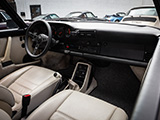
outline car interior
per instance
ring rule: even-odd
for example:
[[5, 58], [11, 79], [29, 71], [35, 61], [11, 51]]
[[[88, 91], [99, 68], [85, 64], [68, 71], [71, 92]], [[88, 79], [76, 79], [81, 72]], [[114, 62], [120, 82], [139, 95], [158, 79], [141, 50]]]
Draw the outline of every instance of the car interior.
[[[103, 21], [88, 21], [90, 22], [79, 21], [37, 20], [28, 25], [22, 19], [13, 9], [6, 0], [1, 0], [0, 5], [0, 9], [2, 9], [11, 17], [14, 22], [15, 28], [0, 30], [0, 120], [84, 120], [158, 120], [160, 115], [159, 113], [160, 93], [160, 84], [159, 80], [160, 76], [159, 72], [160, 70], [160, 43], [159, 41], [160, 29], [153, 27], [141, 25], [131, 25], [123, 23], [114, 23]], [[154, 0], [154, 4], [160, 16], [160, 1]]]

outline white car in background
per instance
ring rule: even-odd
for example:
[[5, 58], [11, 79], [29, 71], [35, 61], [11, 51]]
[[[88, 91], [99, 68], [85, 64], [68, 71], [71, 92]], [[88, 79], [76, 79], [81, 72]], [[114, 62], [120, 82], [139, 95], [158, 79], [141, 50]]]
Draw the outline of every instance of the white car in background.
[[152, 26], [160, 28], [159, 20], [157, 12], [154, 6], [143, 6], [141, 7], [135, 7], [130, 10], [129, 11], [127, 15], [127, 16], [124, 17], [121, 21], [121, 23], [126, 23], [139, 25], [143, 25]]

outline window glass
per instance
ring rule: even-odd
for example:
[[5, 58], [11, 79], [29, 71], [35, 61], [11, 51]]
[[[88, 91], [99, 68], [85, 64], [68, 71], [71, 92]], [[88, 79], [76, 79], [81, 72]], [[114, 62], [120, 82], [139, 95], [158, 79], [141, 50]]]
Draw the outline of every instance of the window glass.
[[18, 28], [18, 26], [12, 19], [4, 10], [0, 9], [0, 30], [9, 29]]
[[11, 20], [11, 18], [6, 12], [2, 12], [2, 13], [6, 20]]
[[91, 13], [86, 13], [87, 17], [90, 18], [94, 18], [95, 16]]
[[58, 16], [54, 14], [51, 14], [50, 17], [52, 19], [58, 18]]
[[136, 8], [138, 9], [134, 9], [129, 12], [128, 15], [132, 16], [137, 15], [144, 15], [153, 16], [157, 16], [157, 13], [155, 8]]
[[[45, 0], [47, 1], [41, 0], [25, 0], [27, 1], [19, 0], [11, 0], [7, 0], [11, 6], [12, 6], [25, 22], [26, 22], [27, 19], [29, 21], [43, 19], [45, 20], [50, 19], [69, 17], [70, 18], [79, 18], [77, 19], [85, 18], [89, 20], [93, 19], [96, 20], [102, 19], [107, 20], [110, 22], [117, 22], [121, 23], [126, 22], [130, 24], [132, 23], [135, 24], [139, 22], [135, 21], [131, 22], [128, 22], [134, 20], [129, 18], [128, 21], [123, 21], [124, 18], [131, 16], [136, 16], [140, 17], [145, 15], [145, 16], [149, 17], [153, 16], [151, 19], [155, 16], [157, 16], [157, 13], [152, 0], [105, 0], [101, 0], [100, 2], [97, 0], [87, 0], [89, 1], [83, 0], [76, 1], [74, 0], [58, 0], [60, 1], [52, 0]], [[0, 21], [4, 23], [5, 19], [3, 18], [4, 15], [7, 20], [11, 21], [10, 17], [8, 17], [7, 13], [4, 12], [3, 16], [2, 15], [0, 16], [1, 20]], [[141, 19], [141, 21], [144, 20], [144, 22], [140, 22], [144, 25], [146, 19], [144, 19], [138, 18], [137, 20]], [[149, 6], [150, 7], [142, 8], [145, 6]], [[156, 22], [154, 25], [153, 26], [157, 24]], [[151, 25], [152, 24], [147, 24], [147, 25]], [[124, 13], [128, 13], [127, 15]], [[55, 16], [58, 15], [59, 17]], [[82, 14], [85, 13], [85, 15]], [[88, 11], [87, 13], [85, 12]], [[7, 28], [8, 30], [8, 25]]]
[[2, 14], [4, 13], [0, 12], [0, 22], [5, 22], [5, 19], [3, 15]]

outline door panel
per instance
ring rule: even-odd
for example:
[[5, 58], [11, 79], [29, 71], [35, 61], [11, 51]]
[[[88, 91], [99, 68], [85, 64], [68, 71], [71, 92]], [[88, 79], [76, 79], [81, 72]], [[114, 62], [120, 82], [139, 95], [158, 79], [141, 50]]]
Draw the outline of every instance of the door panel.
[[7, 39], [7, 44], [6, 44], [4, 53], [0, 60], [0, 61], [4, 63], [5, 62], [11, 61], [10, 56], [11, 49], [12, 39], [13, 38], [9, 37]]
[[6, 62], [11, 61], [15, 64], [19, 64], [23, 63], [23, 58], [26, 54], [26, 52], [24, 48], [22, 48], [22, 44], [24, 44], [24, 41], [20, 41], [20, 37], [10, 37], [1, 39], [0, 40], [2, 44], [0, 44], [1, 45], [0, 48], [1, 48], [0, 51], [1, 54], [0, 55], [1, 55], [0, 60], [2, 63]]
[[35, 65], [40, 64], [40, 60], [35, 61], [31, 62], [23, 63], [23, 59], [26, 54], [26, 52], [24, 48], [22, 48], [22, 44], [24, 43], [24, 40], [20, 40], [20, 36], [18, 36], [16, 37], [1, 38], [0, 41], [0, 51], [1, 55], [0, 60], [0, 79], [7, 75], [8, 74], [18, 69], [28, 65]]
[[11, 53], [11, 56], [10, 56], [13, 63], [15, 64], [19, 64], [23, 63], [23, 59], [26, 54], [26, 52], [24, 48], [22, 48], [22, 44], [24, 44], [24, 39], [23, 41], [19, 39], [21, 38], [19, 37], [12, 37]]
[[0, 38], [0, 58], [4, 56], [5, 50], [7, 43], [7, 38]]

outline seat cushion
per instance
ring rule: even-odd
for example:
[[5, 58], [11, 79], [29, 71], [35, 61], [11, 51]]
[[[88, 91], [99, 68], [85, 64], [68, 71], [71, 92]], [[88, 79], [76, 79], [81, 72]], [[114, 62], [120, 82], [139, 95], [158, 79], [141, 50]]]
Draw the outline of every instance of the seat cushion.
[[76, 91], [69, 90], [65, 90], [57, 94], [48, 100], [35, 110], [27, 119], [28, 120], [76, 120], [74, 119], [79, 120], [127, 120], [128, 117], [127, 116], [125, 112], [121, 109], [115, 106], [103, 101], [80, 92]]
[[0, 120], [11, 120], [11, 118], [4, 110], [0, 109]]
[[18, 70], [2, 79], [0, 82], [1, 85], [3, 85], [9, 89], [12, 93], [15, 99], [15, 104], [12, 108], [13, 111], [20, 111], [22, 107], [21, 103], [22, 101], [22, 96], [26, 94], [30, 94], [31, 96], [31, 100], [30, 104], [28, 108], [28, 112], [32, 110], [43, 102], [51, 96], [52, 96], [54, 89], [55, 91], [56, 86], [61, 79], [61, 76], [58, 72], [56, 77], [53, 75], [55, 72], [51, 70], [44, 68], [36, 66], [29, 66]]

